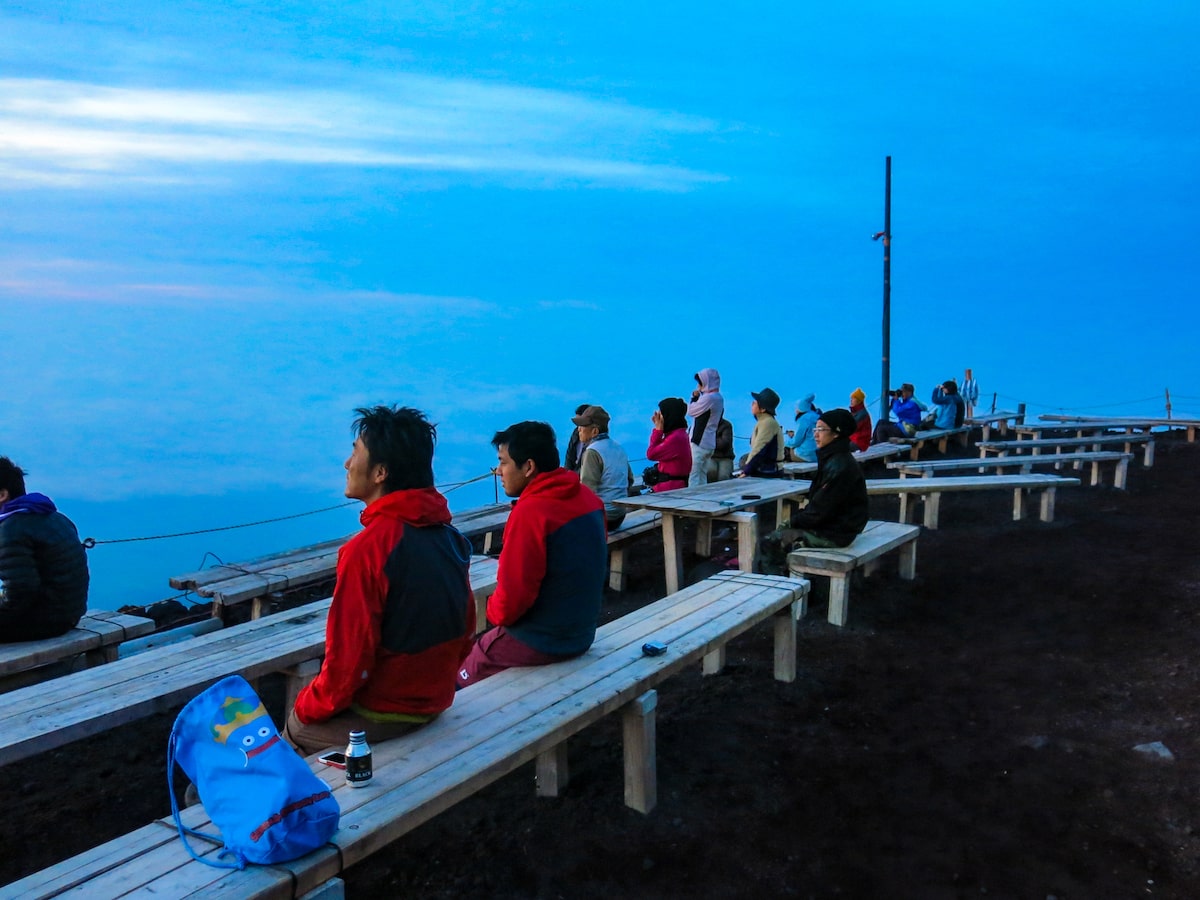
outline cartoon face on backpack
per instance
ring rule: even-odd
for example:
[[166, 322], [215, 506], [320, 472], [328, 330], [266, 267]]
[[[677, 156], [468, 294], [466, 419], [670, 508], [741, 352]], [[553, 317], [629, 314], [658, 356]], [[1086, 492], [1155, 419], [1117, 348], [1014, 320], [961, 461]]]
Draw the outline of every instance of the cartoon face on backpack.
[[244, 756], [243, 764], [248, 765], [250, 760], [279, 742], [279, 735], [263, 704], [256, 697], [252, 699], [230, 696], [226, 696], [211, 726], [213, 738], [218, 743], [240, 751]]

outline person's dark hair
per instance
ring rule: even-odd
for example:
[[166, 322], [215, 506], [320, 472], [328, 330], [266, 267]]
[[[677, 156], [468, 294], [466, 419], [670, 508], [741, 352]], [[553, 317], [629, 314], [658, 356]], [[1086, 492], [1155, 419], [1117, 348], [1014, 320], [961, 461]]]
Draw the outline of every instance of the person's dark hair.
[[496, 432], [491, 441], [492, 445], [498, 449], [505, 445], [509, 456], [519, 467], [532, 458], [539, 472], [549, 472], [559, 467], [559, 453], [557, 448], [555, 434], [551, 426], [544, 422], [524, 421], [515, 424], [502, 431]]
[[433, 487], [432, 460], [436, 438], [436, 426], [428, 421], [424, 413], [412, 407], [380, 406], [356, 408], [352, 430], [356, 438], [361, 437], [372, 465], [383, 464], [387, 471], [384, 487], [386, 494], [398, 490]]
[[7, 490], [9, 500], [25, 495], [26, 491], [24, 477], [27, 473], [5, 456], [0, 456], [0, 490]]
[[658, 407], [663, 417], [663, 435], [668, 434], [678, 429], [687, 427], [686, 416], [687, 404], [682, 398], [670, 397], [660, 401]]
[[958, 393], [958, 386], [953, 380], [945, 381], [942, 386], [945, 393], [952, 395]]

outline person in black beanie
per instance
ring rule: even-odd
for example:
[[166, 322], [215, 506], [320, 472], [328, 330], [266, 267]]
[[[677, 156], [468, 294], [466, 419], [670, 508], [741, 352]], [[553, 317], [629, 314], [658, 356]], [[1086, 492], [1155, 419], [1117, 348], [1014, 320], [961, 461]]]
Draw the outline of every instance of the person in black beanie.
[[797, 547], [829, 548], [848, 546], [865, 526], [868, 519], [868, 501], [865, 480], [858, 463], [853, 457], [850, 439], [856, 428], [854, 417], [848, 410], [839, 408], [822, 413], [814, 430], [817, 449], [818, 468], [810, 488], [807, 505], [774, 531], [760, 540], [760, 564], [764, 573], [788, 575], [787, 553]]

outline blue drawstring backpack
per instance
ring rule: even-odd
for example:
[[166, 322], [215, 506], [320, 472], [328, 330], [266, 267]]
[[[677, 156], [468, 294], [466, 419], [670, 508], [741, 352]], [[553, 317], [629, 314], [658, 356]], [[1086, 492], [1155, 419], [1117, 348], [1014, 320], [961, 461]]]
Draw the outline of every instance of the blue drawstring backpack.
[[[241, 676], [230, 676], [209, 687], [180, 710], [169, 739], [167, 760], [168, 784], [174, 820], [189, 855], [203, 863], [223, 868], [243, 869], [247, 863], [266, 864], [293, 860], [325, 844], [338, 827], [340, 809], [327, 784], [313, 773], [306, 762], [281, 737], [256, 693]], [[177, 761], [196, 787], [207, 814], [220, 831], [220, 838], [183, 826], [172, 780]], [[224, 849], [216, 856], [233, 858], [219, 861], [197, 855], [188, 842], [189, 833], [212, 841], [224, 840]]]

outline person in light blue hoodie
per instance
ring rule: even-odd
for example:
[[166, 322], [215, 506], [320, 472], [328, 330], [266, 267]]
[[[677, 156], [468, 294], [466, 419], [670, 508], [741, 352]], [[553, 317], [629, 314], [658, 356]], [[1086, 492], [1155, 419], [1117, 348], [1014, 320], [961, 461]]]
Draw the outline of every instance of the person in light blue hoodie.
[[814, 430], [821, 411], [814, 406], [815, 393], [808, 393], [795, 403], [795, 428], [786, 432], [785, 447], [791, 449], [793, 460], [812, 462], [817, 460], [817, 449], [815, 441]]

